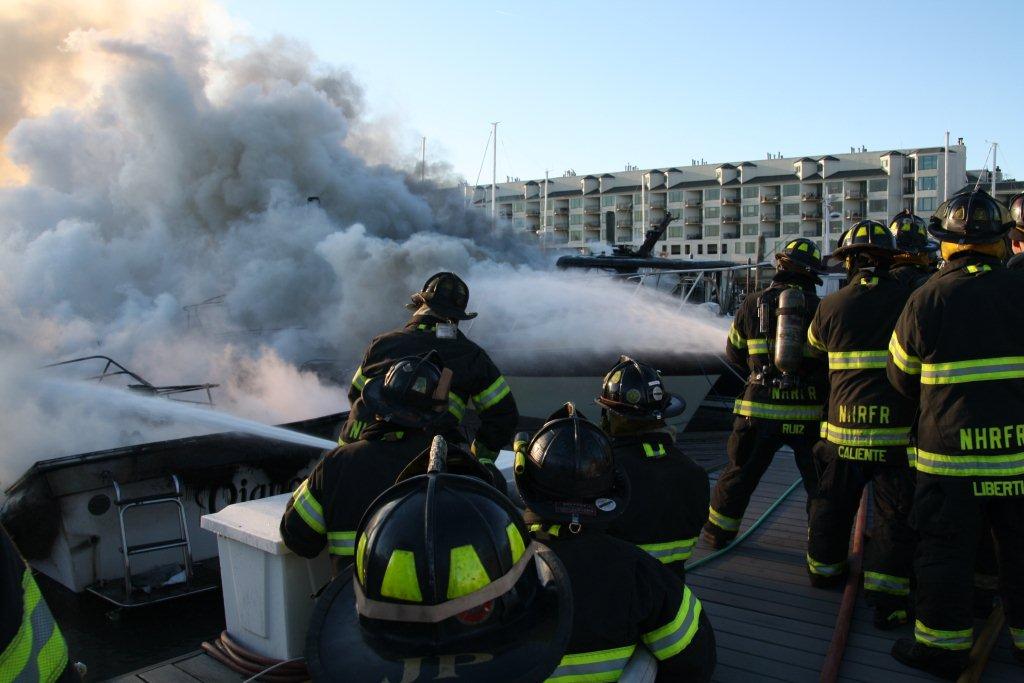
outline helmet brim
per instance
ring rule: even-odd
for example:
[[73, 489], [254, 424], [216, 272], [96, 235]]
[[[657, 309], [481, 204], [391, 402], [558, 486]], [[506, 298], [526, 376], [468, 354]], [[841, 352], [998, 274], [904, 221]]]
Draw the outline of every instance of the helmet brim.
[[612, 489], [603, 495], [592, 500], [557, 499], [549, 495], [543, 494], [535, 488], [526, 470], [514, 474], [516, 487], [528, 510], [546, 521], [570, 523], [575, 522], [588, 526], [601, 527], [619, 518], [625, 510], [630, 498], [630, 487], [628, 478], [624, 470], [615, 464]]
[[420, 429], [432, 426], [438, 423], [446, 417], [447, 411], [432, 410], [397, 404], [388, 397], [384, 391], [384, 380], [380, 377], [375, 377], [367, 381], [362, 391], [361, 399], [370, 412], [386, 422], [413, 429]]
[[826, 257], [827, 264], [832, 267], [837, 266], [842, 264], [846, 258], [855, 254], [864, 253], [875, 255], [893, 257], [898, 253], [897, 251], [867, 244], [856, 244], [838, 248], [835, 252]]
[[469, 320], [477, 317], [478, 312], [468, 312], [453, 306], [447, 305], [439, 301], [434, 301], [431, 293], [416, 293], [411, 296], [411, 303], [404, 305], [409, 311], [417, 311], [422, 307], [426, 307], [431, 315], [446, 320]]
[[676, 417], [685, 412], [686, 406], [685, 398], [669, 392], [667, 402], [664, 408], [656, 413], [638, 408], [638, 407], [608, 400], [603, 397], [596, 397], [595, 403], [607, 410], [621, 417], [629, 419], [637, 419], [662, 420]]
[[497, 637], [492, 629], [484, 630], [480, 637], [462, 640], [452, 646], [452, 652], [425, 652], [412, 653], [391, 651], [365, 635], [357, 612], [352, 569], [347, 569], [330, 583], [317, 600], [310, 622], [306, 642], [306, 661], [313, 681], [402, 681], [409, 657], [424, 657], [421, 667], [436, 667], [439, 655], [487, 655], [461, 658], [455, 663], [459, 680], [469, 683], [482, 683], [499, 680], [512, 680], [530, 683], [544, 681], [557, 667], [568, 643], [572, 624], [572, 595], [567, 571], [552, 550], [539, 543], [533, 569], [539, 590], [528, 612], [511, 627], [503, 629], [506, 637]]
[[937, 240], [941, 242], [949, 242], [963, 245], [972, 244], [989, 244], [997, 242], [1005, 238], [1009, 228], [998, 234], [980, 235], [969, 235], [959, 232], [948, 231], [936, 225], [929, 225], [928, 230], [929, 234]]

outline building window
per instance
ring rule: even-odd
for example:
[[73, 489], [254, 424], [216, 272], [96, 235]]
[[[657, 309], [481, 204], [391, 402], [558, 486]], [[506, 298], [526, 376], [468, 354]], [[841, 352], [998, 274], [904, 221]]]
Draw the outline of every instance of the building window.
[[727, 254], [728, 252], [728, 244], [724, 243], [722, 245], [722, 254]]
[[871, 213], [885, 213], [887, 210], [887, 200], [883, 199], [873, 199], [868, 201], [868, 211]]
[[934, 211], [936, 207], [936, 197], [919, 197], [917, 200], [917, 211]]
[[758, 196], [758, 186], [745, 186], [742, 190], [742, 197], [745, 199], [756, 199]]
[[759, 216], [759, 209], [758, 205], [743, 205], [742, 208], [742, 215], [746, 217]]
[[668, 228], [667, 234], [669, 238], [683, 238], [683, 226], [671, 225]]
[[719, 226], [715, 225], [709, 225], [704, 227], [704, 237], [717, 237], [719, 234]]
[[843, 200], [839, 199], [829, 201], [826, 209], [831, 213], [842, 213], [843, 207]]
[[918, 157], [919, 170], [933, 170], [937, 168], [937, 155], [925, 155]]
[[842, 181], [834, 181], [827, 184], [827, 194], [842, 194]]
[[583, 214], [570, 214], [569, 221], [570, 225], [581, 225], [583, 222]]
[[720, 207], [704, 207], [704, 218], [718, 218], [720, 215]]
[[691, 253], [691, 245], [687, 244], [685, 245], [684, 246], [684, 254], [686, 255], [690, 255]]
[[799, 222], [787, 222], [783, 224], [782, 232], [787, 235], [796, 234], [799, 232]]
[[513, 212], [520, 213], [524, 211], [524, 202], [513, 202], [512, 207]]
[[917, 183], [917, 190], [937, 190], [937, 176], [923, 176], [918, 178]]
[[702, 244], [698, 244], [697, 247], [697, 251], [698, 255], [704, 254], [703, 253], [703, 246]]
[[583, 197], [575, 197], [570, 199], [570, 205], [569, 203], [571, 209], [575, 209], [582, 208], [583, 204]]
[[633, 212], [633, 222], [637, 224], [642, 223], [643, 219], [643, 212], [639, 209], [635, 209]]
[[906, 195], [914, 194], [914, 178], [905, 178], [903, 185], [903, 194]]
[[717, 188], [712, 189], [708, 189], [704, 191], [704, 200], [716, 200], [720, 199], [721, 191]]
[[670, 250], [671, 248], [671, 254], [676, 255], [680, 255], [681, 251], [680, 245], [671, 245]]
[[617, 199], [615, 195], [603, 195], [601, 201], [601, 207], [615, 207]]
[[709, 244], [708, 247], [708, 253], [709, 255], [718, 253], [718, 249], [716, 244]]
[[883, 192], [888, 190], [888, 179], [872, 179], [868, 181], [868, 192]]
[[569, 241], [582, 241], [583, 237], [583, 234], [581, 230], [571, 230], [569, 234]]
[[671, 203], [679, 203], [683, 202], [684, 196], [684, 192], [682, 191], [677, 190], [668, 192], [667, 200]]
[[799, 204], [795, 203], [789, 203], [783, 205], [783, 215], [799, 215]]
[[742, 234], [745, 236], [752, 236], [757, 235], [758, 231], [758, 224], [743, 224], [742, 229]]
[[555, 208], [555, 200], [553, 199], [549, 199], [548, 198], [546, 207], [549, 212]]
[[788, 184], [783, 186], [782, 191], [783, 196], [795, 196], [799, 195], [799, 184]]
[[756, 243], [752, 242], [746, 242], [744, 245], [744, 254], [752, 254], [756, 253]]

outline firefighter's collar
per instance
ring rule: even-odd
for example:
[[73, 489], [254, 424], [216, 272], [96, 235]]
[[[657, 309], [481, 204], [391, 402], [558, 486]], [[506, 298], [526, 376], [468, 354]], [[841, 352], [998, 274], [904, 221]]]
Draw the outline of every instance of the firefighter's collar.
[[945, 266], [939, 272], [939, 277], [941, 277], [967, 269], [971, 266], [984, 265], [1002, 268], [1004, 263], [997, 257], [977, 252], [967, 251], [963, 251], [952, 255]]

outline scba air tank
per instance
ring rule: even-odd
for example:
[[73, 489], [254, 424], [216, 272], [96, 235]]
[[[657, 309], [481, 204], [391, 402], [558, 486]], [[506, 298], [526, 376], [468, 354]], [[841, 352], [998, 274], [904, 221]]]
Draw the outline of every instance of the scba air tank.
[[776, 315], [776, 323], [774, 357], [774, 363], [777, 369], [785, 375], [795, 375], [800, 369], [803, 359], [806, 337], [805, 314], [805, 301], [803, 291], [797, 288], [787, 288], [780, 293]]

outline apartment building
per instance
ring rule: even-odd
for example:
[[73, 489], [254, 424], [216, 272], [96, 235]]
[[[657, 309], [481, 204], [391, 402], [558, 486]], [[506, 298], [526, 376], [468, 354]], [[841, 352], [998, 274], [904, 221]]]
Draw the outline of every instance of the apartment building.
[[[498, 217], [537, 235], [543, 246], [550, 248], [599, 249], [618, 244], [640, 244], [648, 226], [659, 224], [667, 212], [673, 217], [663, 240], [657, 244], [656, 253], [679, 260], [714, 258], [746, 263], [768, 259], [790, 239], [799, 236], [815, 239], [826, 252], [831, 250], [844, 230], [865, 217], [885, 222], [901, 209], [910, 208], [920, 215], [928, 215], [943, 201], [946, 178], [953, 193], [967, 183], [965, 144], [950, 145], [947, 158], [943, 147], [881, 151], [856, 150], [849, 153], [811, 157], [771, 157], [760, 160], [620, 172], [501, 183], [497, 184], [494, 204]], [[467, 200], [489, 212], [492, 207], [492, 186], [467, 186]]]

